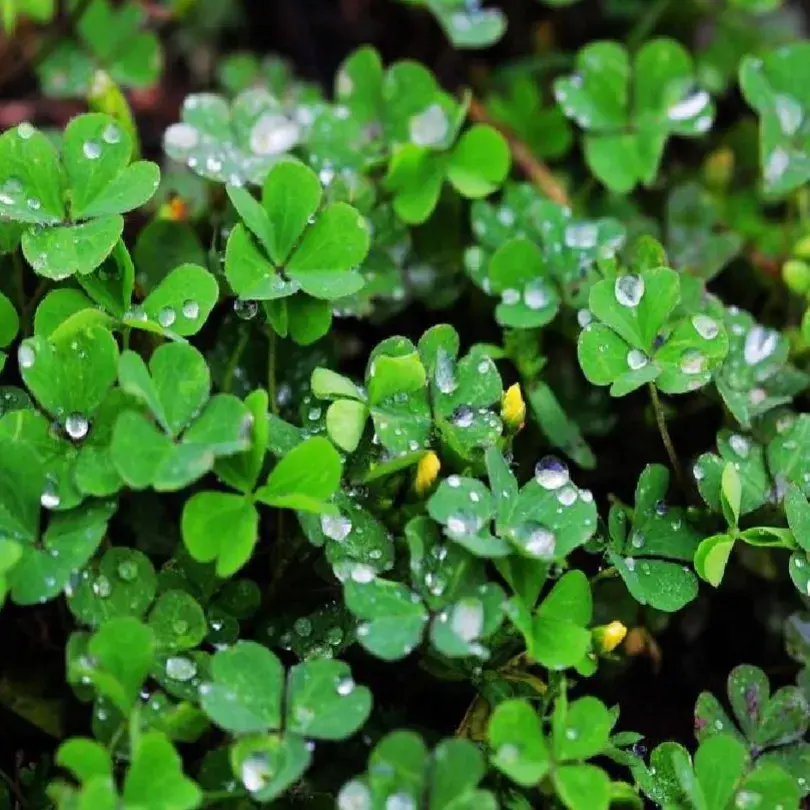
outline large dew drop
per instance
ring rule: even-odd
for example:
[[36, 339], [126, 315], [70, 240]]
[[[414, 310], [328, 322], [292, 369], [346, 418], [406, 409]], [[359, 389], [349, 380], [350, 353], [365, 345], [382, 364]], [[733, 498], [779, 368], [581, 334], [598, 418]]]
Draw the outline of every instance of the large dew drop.
[[598, 227], [596, 223], [582, 222], [584, 223], [570, 224], [566, 227], [564, 235], [564, 242], [569, 248], [588, 249], [595, 247], [598, 239]]
[[240, 776], [245, 787], [249, 792], [254, 793], [263, 789], [269, 782], [273, 775], [267, 756], [261, 753], [254, 753], [245, 758], [242, 763], [240, 771]]
[[644, 279], [637, 275], [624, 275], [617, 278], [614, 285], [614, 292], [617, 302], [623, 306], [630, 308], [634, 308], [638, 306], [643, 296], [645, 289]]
[[448, 395], [453, 393], [459, 385], [455, 377], [454, 364], [452, 359], [445, 349], [439, 349], [436, 358], [436, 365], [434, 375], [434, 380], [437, 387], [441, 393]]
[[362, 782], [356, 779], [348, 782], [342, 787], [337, 797], [337, 810], [371, 810], [372, 806], [372, 798], [369, 788]]
[[699, 350], [690, 348], [685, 350], [681, 356], [679, 364], [680, 369], [683, 373], [688, 375], [699, 374], [705, 370], [706, 362], [706, 358]]
[[637, 349], [631, 349], [628, 353], [626, 358], [628, 367], [633, 371], [639, 370], [648, 364], [648, 359], [644, 352]]
[[18, 350], [18, 360], [19, 366], [23, 369], [29, 369], [34, 365], [35, 359], [35, 353], [33, 348], [27, 344], [21, 344]]
[[529, 524], [521, 533], [521, 542], [526, 553], [536, 558], [544, 560], [550, 559], [554, 556], [556, 548], [556, 538], [553, 532], [547, 528], [538, 524]]
[[100, 144], [96, 141], [92, 140], [88, 140], [83, 144], [83, 148], [82, 150], [85, 157], [89, 160], [97, 160], [101, 155], [102, 149]]
[[330, 515], [321, 515], [321, 529], [324, 535], [337, 542], [342, 542], [352, 530], [352, 522], [347, 518], [341, 515], [334, 516]]
[[265, 156], [282, 154], [288, 151], [298, 144], [301, 133], [299, 125], [295, 122], [279, 114], [269, 113], [260, 117], [252, 129], [250, 135], [250, 148], [255, 154]]
[[713, 340], [718, 336], [720, 329], [718, 323], [712, 318], [703, 314], [698, 314], [691, 317], [692, 324], [698, 334], [705, 340]]
[[197, 665], [192, 659], [181, 656], [171, 656], [166, 661], [165, 668], [166, 676], [170, 679], [179, 682], [186, 682], [194, 678], [197, 673]]
[[535, 478], [542, 487], [547, 490], [554, 490], [558, 489], [569, 482], [569, 471], [566, 465], [556, 457], [552, 456], [546, 456], [537, 463], [535, 470]]
[[472, 598], [459, 600], [452, 609], [450, 617], [450, 627], [454, 635], [466, 643], [471, 642], [479, 638], [483, 630], [484, 622], [484, 608], [480, 600]]
[[750, 329], [746, 336], [743, 352], [745, 362], [749, 365], [755, 365], [763, 361], [772, 355], [778, 346], [779, 335], [776, 331], [764, 328], [763, 326], [757, 324]]
[[548, 304], [548, 294], [541, 280], [528, 284], [524, 291], [524, 302], [528, 309], [535, 311], [540, 310]]
[[77, 413], [71, 413], [65, 421], [65, 431], [72, 440], [77, 441], [85, 438], [89, 429], [89, 423], [87, 419], [83, 414]]
[[667, 115], [670, 121], [676, 122], [687, 121], [695, 118], [705, 111], [710, 102], [710, 95], [704, 90], [699, 90], [669, 108]]
[[799, 102], [792, 97], [782, 94], [774, 95], [773, 104], [782, 131], [785, 135], [790, 136], [794, 135], [800, 127], [803, 121], [804, 116], [802, 106]]
[[187, 151], [192, 149], [198, 145], [200, 137], [198, 130], [194, 127], [185, 123], [178, 123], [169, 127], [166, 131], [164, 137], [164, 141], [167, 148], [182, 151]]
[[434, 103], [418, 114], [411, 117], [409, 121], [409, 133], [410, 139], [415, 145], [426, 147], [437, 145], [443, 141], [449, 130], [449, 122], [446, 114], [439, 104]]

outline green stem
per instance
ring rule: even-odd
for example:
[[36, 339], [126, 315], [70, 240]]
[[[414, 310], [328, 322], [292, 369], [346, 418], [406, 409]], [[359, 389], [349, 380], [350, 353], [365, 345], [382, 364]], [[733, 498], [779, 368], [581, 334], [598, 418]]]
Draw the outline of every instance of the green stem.
[[232, 384], [235, 371], [247, 345], [249, 337], [249, 329], [245, 326], [241, 331], [235, 348], [228, 362], [223, 379], [222, 391], [228, 394], [231, 390]]
[[649, 382], [648, 387], [659, 431], [673, 470], [684, 495], [688, 497], [689, 491], [686, 485], [686, 480], [666, 423], [666, 416], [656, 388], [653, 382]]
[[590, 578], [590, 584], [592, 585], [602, 580], [615, 578], [619, 575], [617, 569], [613, 566], [609, 566], [596, 574]]
[[271, 411], [274, 415], [278, 415], [277, 391], [276, 386], [276, 347], [277, 341], [275, 332], [271, 326], [269, 334], [269, 340], [267, 366], [268, 372], [268, 391]]
[[657, 0], [657, 2], [650, 2], [644, 14], [638, 20], [628, 35], [626, 41], [627, 48], [630, 52], [634, 52], [654, 31], [660, 19], [666, 11], [670, 4], [671, 0]]
[[0, 780], [5, 781], [20, 807], [24, 808], [28, 806], [24, 796], [22, 794], [17, 784], [4, 770], [0, 769]]

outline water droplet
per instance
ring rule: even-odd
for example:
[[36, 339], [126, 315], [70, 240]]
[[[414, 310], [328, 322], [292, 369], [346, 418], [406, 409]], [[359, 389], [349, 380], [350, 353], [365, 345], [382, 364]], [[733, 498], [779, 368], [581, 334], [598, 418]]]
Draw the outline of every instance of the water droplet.
[[237, 317], [245, 321], [251, 320], [258, 313], [258, 302], [251, 300], [236, 300], [234, 303], [234, 311]]
[[450, 487], [455, 488], [459, 487], [461, 484], [461, 478], [455, 474], [448, 477], [447, 482]]
[[716, 321], [712, 318], [703, 314], [697, 314], [692, 317], [692, 323], [694, 328], [701, 337], [706, 340], [712, 340], [718, 336], [720, 329]]
[[102, 133], [102, 140], [108, 144], [117, 144], [121, 139], [121, 132], [118, 126], [115, 124], [109, 123], [104, 129]]
[[520, 301], [521, 297], [520, 292], [516, 289], [510, 288], [505, 290], [501, 294], [501, 299], [504, 305], [515, 305]]
[[293, 629], [300, 637], [308, 637], [312, 631], [312, 622], [307, 617], [301, 617], [294, 622]]
[[515, 539], [521, 543], [523, 548], [526, 553], [536, 558], [545, 560], [553, 557], [556, 549], [556, 538], [553, 532], [547, 528], [538, 524], [530, 523], [518, 530], [515, 535]]
[[550, 490], [557, 490], [569, 481], [569, 472], [567, 466], [557, 458], [553, 456], [546, 456], [537, 463], [535, 470], [535, 478], [540, 485], [545, 489]]
[[648, 359], [644, 352], [637, 349], [632, 349], [628, 352], [626, 360], [628, 367], [633, 371], [639, 370], [648, 364]]
[[754, 365], [759, 363], [771, 356], [778, 346], [779, 334], [774, 330], [767, 329], [758, 324], [750, 329], [746, 336], [743, 353], [745, 361], [748, 365]]
[[472, 408], [466, 405], [459, 405], [453, 412], [451, 419], [455, 426], [461, 428], [466, 428], [472, 426], [474, 419], [474, 412]]
[[276, 113], [266, 113], [260, 117], [251, 130], [249, 142], [251, 150], [256, 154], [265, 156], [282, 154], [288, 151], [298, 144], [301, 134], [300, 126], [296, 122]]
[[646, 539], [642, 533], [638, 532], [634, 532], [631, 538], [631, 544], [634, 548], [639, 549], [643, 548], [645, 544]]
[[34, 197], [27, 198], [27, 205], [30, 210], [35, 211], [39, 210], [41, 207], [41, 202], [38, 198]]
[[188, 632], [189, 627], [189, 623], [184, 619], [176, 619], [172, 625], [172, 629], [175, 634], [179, 636], [183, 635]]
[[572, 223], [566, 226], [564, 237], [565, 245], [571, 248], [588, 249], [596, 246], [598, 238], [598, 227], [596, 223], [584, 222], [582, 223]]
[[182, 313], [185, 318], [193, 320], [198, 318], [200, 309], [199, 305], [196, 301], [189, 299], [184, 302], [182, 306]]
[[702, 373], [705, 369], [706, 359], [704, 355], [697, 349], [690, 348], [685, 350], [681, 356], [679, 363], [680, 370], [685, 374], [689, 375]]
[[773, 185], [778, 183], [784, 173], [787, 169], [790, 163], [790, 155], [783, 147], [776, 147], [768, 156], [765, 162], [764, 171], [764, 176], [767, 184]]
[[566, 487], [557, 493], [558, 502], [567, 507], [573, 505], [576, 501], [579, 493], [575, 487]]
[[321, 529], [324, 535], [337, 542], [343, 542], [352, 530], [352, 524], [349, 519], [341, 515], [329, 515], [323, 514], [320, 519]]
[[117, 570], [118, 575], [123, 581], [130, 582], [136, 579], [138, 572], [138, 564], [131, 560], [127, 560], [118, 565]]
[[480, 527], [480, 520], [476, 515], [462, 512], [450, 516], [446, 522], [446, 529], [449, 536], [455, 539], [465, 538], [476, 533]]
[[583, 328], [587, 327], [593, 320], [592, 314], [589, 309], [584, 308], [577, 311], [577, 321], [580, 327]]
[[92, 590], [95, 595], [101, 598], [107, 598], [111, 595], [112, 587], [110, 582], [107, 577], [102, 574], [95, 579], [91, 587]]
[[217, 175], [221, 172], [223, 165], [221, 160], [215, 156], [211, 155], [207, 157], [205, 167], [206, 165], [206, 170], [210, 173]]
[[736, 454], [742, 458], [747, 458], [750, 450], [750, 443], [744, 436], [737, 434], [732, 434], [729, 438], [729, 445]]
[[176, 314], [173, 308], [168, 306], [161, 309], [158, 314], [158, 323], [164, 328], [169, 328], [176, 322]]
[[672, 121], [680, 122], [690, 120], [700, 115], [710, 103], [710, 95], [704, 90], [699, 90], [670, 107], [667, 112], [667, 117]]
[[61, 503], [61, 498], [57, 491], [53, 480], [47, 479], [42, 493], [40, 497], [41, 506], [49, 510], [58, 508]]
[[614, 292], [617, 302], [623, 306], [633, 308], [637, 307], [640, 302], [645, 290], [645, 284], [643, 278], [637, 275], [621, 275], [615, 280], [614, 287]]
[[372, 566], [362, 563], [357, 563], [352, 566], [350, 573], [350, 578], [355, 582], [359, 584], [367, 584], [374, 580], [376, 576], [376, 571]]
[[253, 753], [246, 757], [241, 764], [240, 773], [242, 782], [247, 790], [252, 793], [258, 792], [264, 788], [274, 776], [267, 755], [263, 753]]
[[35, 353], [33, 348], [30, 344], [22, 343], [18, 350], [18, 360], [19, 366], [23, 369], [29, 369], [34, 365], [35, 359]]
[[435, 383], [440, 392], [446, 395], [452, 394], [458, 386], [457, 380], [456, 380], [453, 360], [446, 350], [440, 348], [437, 353], [436, 360], [436, 366], [434, 374]]
[[337, 810], [371, 810], [372, 806], [372, 798], [369, 788], [361, 781], [355, 779], [346, 783], [341, 789], [337, 797]]
[[524, 301], [527, 308], [534, 311], [539, 310], [546, 306], [549, 300], [548, 294], [542, 280], [529, 283], [524, 290]]
[[84, 439], [88, 432], [89, 428], [89, 422], [85, 416], [77, 412], [69, 415], [65, 421], [65, 430], [69, 437], [76, 441]]
[[102, 150], [101, 146], [97, 141], [89, 140], [84, 142], [82, 150], [85, 157], [89, 160], [96, 160], [101, 156]]
[[483, 630], [484, 620], [484, 608], [480, 600], [473, 598], [466, 598], [459, 601], [453, 606], [450, 616], [450, 627], [453, 633], [461, 640], [468, 643], [479, 638]]
[[386, 799], [385, 806], [385, 810], [416, 810], [417, 806], [413, 797], [409, 794], [405, 792], [400, 792], [391, 795]]
[[760, 807], [762, 796], [755, 792], [748, 790], [740, 790], [735, 797], [735, 807], [739, 810], [753, 810]]
[[340, 678], [337, 683], [336, 688], [337, 693], [341, 696], [347, 696], [351, 694], [355, 687], [355, 683], [353, 679], [349, 674]]
[[27, 140], [34, 134], [35, 130], [32, 124], [26, 121], [19, 124], [16, 130], [19, 137], [23, 140]]
[[668, 510], [668, 506], [664, 500], [658, 500], [655, 505], [655, 511], [658, 516], [662, 517], [667, 514]]
[[628, 557], [624, 559], [625, 565], [630, 572], [634, 572], [636, 565], [636, 561], [633, 557]]
[[172, 656], [167, 659], [165, 666], [165, 670], [167, 677], [175, 681], [182, 682], [186, 682], [194, 678], [197, 673], [197, 665], [192, 659], [180, 656]]
[[197, 146], [199, 139], [199, 132], [195, 127], [185, 123], [175, 123], [166, 130], [164, 137], [164, 141], [167, 147], [183, 151], [190, 150]]
[[338, 627], [334, 627], [329, 629], [326, 635], [327, 641], [334, 646], [340, 645], [342, 643], [344, 636], [342, 629]]
[[433, 146], [442, 142], [448, 133], [450, 125], [446, 114], [438, 103], [434, 103], [418, 114], [411, 117], [409, 121], [409, 138], [415, 145], [426, 147]]

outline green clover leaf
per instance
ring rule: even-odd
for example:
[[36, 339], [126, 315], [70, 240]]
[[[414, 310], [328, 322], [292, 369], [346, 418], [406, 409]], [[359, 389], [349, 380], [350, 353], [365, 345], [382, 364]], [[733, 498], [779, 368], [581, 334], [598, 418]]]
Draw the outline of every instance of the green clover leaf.
[[760, 115], [760, 159], [764, 190], [769, 195], [782, 196], [795, 189], [810, 179], [810, 163], [806, 154], [810, 146], [810, 131], [807, 126], [806, 117], [810, 104], [810, 97], [804, 82], [807, 60], [810, 55], [810, 46], [802, 42], [791, 44], [767, 53], [763, 58], [747, 56], [742, 60], [739, 70], [739, 82], [745, 99]]
[[593, 173], [611, 190], [626, 193], [640, 183], [650, 185], [655, 179], [669, 135], [698, 137], [710, 129], [714, 116], [714, 107], [708, 92], [695, 87], [694, 68], [691, 56], [678, 42], [664, 37], [645, 42], [632, 61], [623, 45], [607, 41], [591, 43], [578, 52], [577, 73], [555, 81], [555, 96], [566, 115], [587, 132], [584, 145], [587, 163]]
[[288, 118], [281, 104], [273, 95], [262, 89], [249, 89], [240, 94], [231, 104], [221, 96], [208, 93], [193, 94], [186, 97], [181, 114], [181, 122], [171, 125], [164, 134], [164, 148], [169, 157], [186, 164], [196, 174], [216, 182], [238, 186], [263, 183], [270, 169], [280, 157], [298, 144], [302, 136], [300, 124]]
[[153, 85], [158, 79], [163, 60], [159, 38], [151, 31], [141, 30], [146, 20], [146, 14], [142, 7], [131, 1], [115, 6], [106, 0], [92, 0], [78, 17], [76, 29], [77, 40], [63, 39], [53, 52], [38, 65], [37, 69], [44, 92], [49, 96], [59, 98], [79, 98], [89, 94], [97, 69], [103, 68], [116, 84], [134, 88], [144, 88]]
[[130, 135], [110, 116], [92, 113], [78, 116], [69, 123], [63, 137], [61, 157], [45, 135], [24, 123], [0, 136], [0, 216], [28, 225], [22, 236], [23, 253], [36, 272], [55, 281], [75, 274], [84, 275], [93, 271], [111, 252], [121, 236], [123, 225], [121, 214], [143, 205], [155, 193], [159, 180], [159, 168], [148, 160], [131, 163], [132, 143]]

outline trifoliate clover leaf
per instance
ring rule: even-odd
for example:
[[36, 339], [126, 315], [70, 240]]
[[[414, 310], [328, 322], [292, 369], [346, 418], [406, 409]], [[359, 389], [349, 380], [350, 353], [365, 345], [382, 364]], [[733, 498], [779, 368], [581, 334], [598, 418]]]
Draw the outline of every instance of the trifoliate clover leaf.
[[[271, 170], [264, 185], [261, 205], [244, 189], [228, 186], [228, 193], [243, 222], [236, 226], [229, 237], [226, 253], [226, 277], [240, 300], [273, 302], [267, 313], [276, 331], [286, 334], [287, 330], [298, 343], [307, 344], [322, 336], [331, 324], [331, 312], [325, 301], [348, 296], [362, 288], [364, 279], [357, 269], [368, 254], [370, 239], [367, 221], [354, 208], [343, 202], [331, 203], [320, 209], [322, 194], [320, 182], [311, 170], [299, 163], [284, 160]], [[301, 292], [320, 300], [313, 303], [295, 293]]]
[[544, 736], [540, 719], [529, 703], [522, 700], [506, 700], [499, 704], [489, 721], [488, 734], [493, 765], [518, 784], [525, 787], [534, 786], [549, 774], [564, 805], [571, 810], [584, 810], [588, 807], [606, 809], [610, 803], [611, 781], [604, 771], [583, 761], [598, 754], [607, 746], [612, 719], [606, 707], [595, 698], [586, 697], [569, 704], [563, 699], [558, 699], [553, 715], [550, 741]]
[[746, 56], [740, 65], [739, 82], [745, 99], [760, 115], [760, 159], [764, 190], [768, 195], [783, 196], [810, 180], [810, 161], [806, 155], [810, 146], [810, 130], [807, 123], [807, 113], [810, 108], [810, 99], [805, 82], [807, 61], [810, 56], [810, 45], [800, 41], [774, 50], [762, 57]]
[[[36, 67], [45, 95], [58, 98], [82, 98], [90, 93], [96, 71], [101, 67], [108, 73], [116, 84], [136, 88], [148, 87], [157, 81], [163, 61], [159, 38], [152, 32], [141, 30], [147, 18], [145, 10], [137, 3], [131, 0], [116, 6], [107, 0], [93, 0], [77, 15], [76, 26], [77, 40], [61, 39], [59, 46]], [[78, 3], [74, 0], [70, 7], [77, 7]]]
[[436, 207], [445, 180], [449, 182], [460, 195], [469, 199], [478, 199], [489, 195], [499, 187], [508, 175], [511, 159], [507, 143], [497, 130], [487, 125], [477, 124], [465, 132], [450, 150], [443, 152], [432, 151], [429, 147], [412, 144], [401, 147], [392, 156], [384, 184], [393, 194], [393, 208], [403, 221], [410, 224], [421, 224], [427, 220]]
[[693, 468], [693, 474], [701, 495], [711, 509], [717, 513], [721, 514], [721, 480], [724, 468], [727, 463], [733, 464], [741, 484], [740, 514], [745, 515], [756, 510], [768, 501], [771, 494], [772, 485], [765, 458], [765, 449], [750, 437], [723, 429], [717, 436], [718, 455], [711, 453], [701, 454]]
[[420, 643], [429, 615], [418, 596], [400, 583], [376, 578], [366, 583], [357, 583], [350, 580], [344, 583], [344, 596], [347, 606], [363, 623], [358, 626], [357, 634], [358, 642], [367, 650], [377, 657], [387, 661], [398, 660], [406, 656]]
[[720, 364], [728, 350], [728, 340], [717, 313], [707, 314], [700, 312], [690, 316], [672, 317], [681, 296], [679, 275], [667, 267], [656, 267], [637, 274], [626, 274], [602, 280], [591, 288], [589, 306], [595, 319], [582, 330], [578, 342], [578, 357], [585, 376], [596, 385], [611, 385], [612, 396], [622, 396], [651, 381], [666, 394], [682, 393], [700, 388], [710, 380], [714, 368]]
[[194, 172], [208, 179], [234, 186], [263, 183], [271, 167], [300, 142], [302, 135], [300, 124], [288, 117], [280, 101], [265, 90], [251, 89], [240, 94], [231, 104], [221, 96], [207, 93], [189, 95], [184, 102], [180, 122], [169, 126], [164, 135], [164, 149], [171, 158], [185, 164]]
[[128, 617], [138, 618], [144, 615], [154, 599], [157, 588], [157, 580], [154, 568], [148, 557], [140, 551], [119, 547], [108, 549], [101, 559], [85, 569], [75, 582], [71, 582], [68, 590], [68, 607], [80, 622], [91, 627], [100, 627], [117, 618]]
[[345, 783], [337, 795], [338, 807], [380, 807], [403, 808], [429, 806], [435, 810], [495, 810], [497, 802], [493, 794], [478, 787], [486, 772], [484, 758], [479, 749], [469, 740], [455, 738], [441, 741], [431, 754], [419, 735], [412, 731], [393, 731], [383, 738], [370, 754], [367, 773]]
[[573, 133], [562, 111], [556, 104], [547, 105], [537, 83], [530, 76], [518, 75], [501, 93], [494, 93], [486, 98], [486, 106], [496, 121], [500, 122], [526, 142], [534, 154], [542, 158], [562, 158], [569, 150], [573, 141]]
[[757, 667], [742, 664], [731, 671], [727, 683], [727, 695], [734, 719], [730, 717], [715, 696], [708, 692], [700, 693], [695, 708], [695, 733], [701, 744], [718, 736], [731, 735], [748, 749], [750, 756], [763, 765], [778, 766], [799, 782], [796, 786], [804, 796], [810, 793], [810, 785], [802, 781], [810, 762], [810, 745], [802, 740], [810, 722], [810, 705], [799, 687], [793, 686], [782, 687], [772, 694], [767, 676]]
[[702, 135], [710, 129], [714, 116], [714, 106], [708, 92], [695, 87], [694, 68], [690, 53], [676, 41], [664, 37], [645, 42], [632, 61], [624, 45], [607, 41], [591, 43], [577, 53], [576, 73], [555, 81], [555, 96], [566, 115], [585, 130], [585, 158], [592, 172], [613, 191], [628, 192], [639, 183], [649, 185], [655, 180], [667, 140], [672, 135], [692, 137]]
[[749, 428], [753, 419], [780, 405], [789, 403], [795, 395], [807, 386], [807, 375], [788, 363], [789, 341], [785, 335], [756, 323], [750, 314], [730, 306], [726, 309], [725, 320], [726, 331], [729, 337], [729, 353], [715, 376], [715, 382], [724, 402], [741, 426]]
[[212, 469], [216, 457], [236, 454], [248, 448], [252, 416], [243, 403], [232, 395], [220, 394], [210, 397], [210, 373], [202, 355], [189, 345], [177, 343], [161, 345], [153, 354], [148, 367], [136, 352], [126, 351], [121, 356], [118, 373], [120, 387], [146, 409], [153, 417], [154, 423], [142, 412], [130, 410], [118, 416], [112, 438], [111, 453], [114, 466], [127, 484], [136, 490], [150, 486], [162, 490], [180, 489]]
[[[697, 578], [684, 564], [692, 561], [701, 538], [688, 522], [682, 508], [669, 506], [666, 501], [670, 472], [662, 465], [647, 465], [639, 478], [635, 495], [635, 508], [629, 533], [615, 529], [611, 531], [608, 557], [625, 583], [631, 595], [639, 602], [666, 612], [677, 611], [697, 596]], [[617, 505], [611, 508], [611, 527], [623, 526], [625, 522], [618, 519], [623, 508]]]
[[71, 683], [91, 685], [99, 695], [108, 699], [118, 710], [126, 715], [138, 699], [140, 690], [154, 663], [154, 638], [151, 630], [134, 617], [109, 619], [94, 635], [78, 634], [74, 637], [76, 645], [83, 650], [82, 654], [68, 661], [68, 678]]
[[740, 235], [732, 231], [718, 229], [719, 221], [718, 207], [708, 192], [697, 183], [688, 183], [674, 188], [667, 199], [667, 247], [674, 269], [697, 276], [707, 281], [715, 277], [739, 252], [742, 246], [742, 239]]
[[654, 802], [663, 806], [698, 806], [713, 810], [743, 806], [753, 801], [772, 807], [782, 806], [787, 807], [797, 806], [799, 797], [794, 780], [780, 768], [769, 763], [751, 763], [748, 753], [740, 741], [727, 734], [719, 734], [702, 742], [695, 753], [694, 762], [685, 748], [676, 743], [663, 743], [652, 752], [649, 769], [644, 765], [633, 769], [640, 787]]
[[110, 253], [120, 238], [123, 228], [122, 214], [144, 204], [153, 194], [159, 183], [159, 171], [156, 164], [146, 161], [131, 163], [132, 143], [130, 136], [113, 118], [102, 114], [84, 114], [73, 119], [65, 129], [60, 156], [46, 136], [26, 122], [0, 136], [0, 216], [27, 225], [22, 237], [23, 253], [36, 272], [48, 278], [58, 280], [77, 273], [81, 275], [92, 272]]
[[[468, 248], [465, 254], [465, 267], [472, 280], [488, 294], [498, 293], [502, 299], [495, 316], [506, 325], [518, 327], [529, 325], [528, 321], [548, 321], [547, 310], [553, 305], [556, 311], [560, 298], [568, 306], [577, 308], [586, 307], [590, 285], [599, 278], [594, 271], [599, 255], [611, 255], [624, 244], [625, 230], [617, 220], [607, 217], [594, 220], [575, 220], [570, 210], [544, 198], [531, 186], [524, 184], [508, 184], [505, 189], [501, 202], [497, 205], [479, 199], [471, 208], [471, 224], [479, 245]], [[505, 286], [504, 282], [513, 276], [518, 279], [528, 275], [546, 296], [533, 293], [531, 284], [522, 290], [523, 285]], [[515, 305], [527, 323], [505, 323]], [[525, 259], [534, 272], [509, 263], [509, 257]], [[528, 242], [540, 251], [529, 250], [523, 243]], [[525, 308], [534, 310], [527, 319]], [[523, 296], [515, 296], [515, 289]]]

